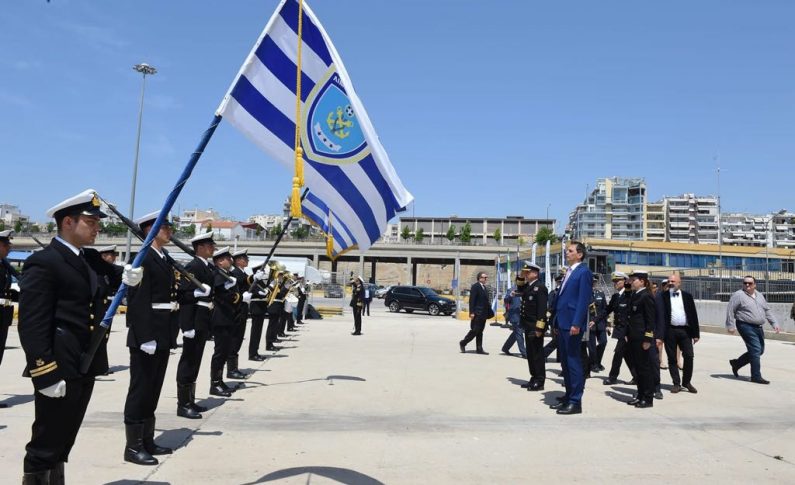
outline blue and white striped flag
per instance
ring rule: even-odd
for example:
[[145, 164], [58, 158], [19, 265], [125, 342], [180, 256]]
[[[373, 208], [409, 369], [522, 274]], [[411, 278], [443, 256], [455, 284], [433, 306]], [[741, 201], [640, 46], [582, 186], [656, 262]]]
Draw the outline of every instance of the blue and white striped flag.
[[[333, 235], [335, 256], [355, 246], [364, 251], [384, 234], [387, 222], [414, 200], [397, 175], [375, 131], [334, 46], [312, 11], [304, 1], [302, 22], [301, 97], [301, 141], [304, 152], [304, 181], [310, 192], [302, 204], [303, 215]], [[296, 108], [296, 85], [299, 6], [297, 0], [283, 0], [266, 26], [223, 100], [217, 112], [271, 156], [289, 168], [293, 168]]]

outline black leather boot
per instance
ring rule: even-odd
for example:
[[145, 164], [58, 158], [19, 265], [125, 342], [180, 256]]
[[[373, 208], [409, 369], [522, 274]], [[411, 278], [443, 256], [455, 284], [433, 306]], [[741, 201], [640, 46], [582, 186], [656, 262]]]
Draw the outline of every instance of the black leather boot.
[[125, 424], [126, 438], [126, 444], [124, 452], [124, 460], [139, 465], [155, 465], [160, 462], [155, 458], [145, 449], [143, 441], [144, 423], [137, 423], [135, 424]]
[[178, 398], [177, 415], [180, 417], [191, 419], [201, 419], [202, 415], [191, 405], [192, 399], [192, 387], [195, 387], [195, 384], [177, 384], [177, 394]]
[[24, 472], [22, 484], [25, 485], [49, 485], [51, 472], [50, 470], [44, 470], [46, 471], [25, 473]]
[[195, 382], [190, 385], [190, 399], [189, 406], [195, 411], [199, 413], [209, 411], [206, 407], [196, 404], [195, 399], [195, 390], [196, 386]]
[[209, 392], [210, 395], [225, 397], [231, 397], [231, 392], [222, 380], [221, 377], [222, 375], [220, 371], [211, 373], [211, 384]]
[[238, 357], [229, 357], [227, 360], [227, 372], [226, 377], [232, 379], [245, 379], [249, 377], [248, 374], [244, 373], [239, 370], [238, 363]]
[[58, 462], [54, 468], [50, 472], [50, 478], [49, 485], [65, 485], [65, 477], [64, 462]]
[[155, 422], [155, 418], [153, 417], [148, 419], [144, 422], [143, 441], [145, 450], [151, 455], [159, 455], [172, 454], [174, 449], [159, 446], [154, 442]]

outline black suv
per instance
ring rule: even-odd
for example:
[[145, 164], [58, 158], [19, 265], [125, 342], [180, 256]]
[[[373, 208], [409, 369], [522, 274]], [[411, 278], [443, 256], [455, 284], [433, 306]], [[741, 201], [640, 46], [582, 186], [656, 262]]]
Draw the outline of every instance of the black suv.
[[427, 287], [417, 286], [394, 286], [385, 294], [385, 304], [391, 312], [398, 312], [402, 309], [411, 314], [414, 310], [426, 311], [435, 316], [440, 314], [451, 315], [455, 310], [456, 306], [454, 301], [440, 296], [431, 289]]

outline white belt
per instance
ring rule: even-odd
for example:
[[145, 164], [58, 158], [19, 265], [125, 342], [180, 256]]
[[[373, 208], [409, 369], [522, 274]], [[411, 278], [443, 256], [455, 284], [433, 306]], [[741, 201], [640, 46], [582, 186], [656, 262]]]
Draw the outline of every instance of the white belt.
[[174, 302], [164, 303], [153, 303], [152, 305], [152, 309], [155, 310], [161, 310], [176, 311], [179, 309], [179, 305], [177, 302], [173, 301]]
[[214, 306], [213, 302], [200, 301], [196, 301], [197, 305], [205, 307], [211, 310], [215, 307]]
[[13, 305], [13, 301], [10, 299], [8, 299], [0, 298], [0, 306], [11, 306]]
[[254, 302], [262, 302], [267, 301], [267, 299], [263, 298], [253, 298], [249, 301]]

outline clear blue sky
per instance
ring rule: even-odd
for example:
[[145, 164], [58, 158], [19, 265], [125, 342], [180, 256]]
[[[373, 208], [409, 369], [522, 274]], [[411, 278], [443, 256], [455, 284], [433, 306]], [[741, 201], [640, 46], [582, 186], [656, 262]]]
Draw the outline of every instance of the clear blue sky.
[[[737, 1], [706, 0], [657, 2], [615, 1], [314, 0], [309, 2], [334, 42], [400, 177], [416, 198], [415, 215], [503, 216], [508, 215], [543, 216], [550, 202], [550, 215], [563, 220], [599, 176], [645, 176], [651, 199], [687, 192], [716, 194], [715, 155], [720, 156], [723, 210], [762, 212], [795, 207], [792, 191], [795, 145], [795, 2], [787, 0]], [[160, 70], [147, 83], [136, 214], [159, 209], [250, 48], [278, 3], [274, 0], [195, 1], [129, 0], [102, 1], [28, 0], [5, 3], [0, 13], [0, 132], [2, 179], [0, 202], [16, 203], [35, 220], [45, 220], [44, 210], [63, 198], [91, 186], [123, 208], [128, 207], [141, 77], [130, 66], [146, 61]], [[222, 123], [178, 202], [178, 207], [212, 207], [235, 218], [280, 211], [292, 175], [264, 155], [231, 127]]]

